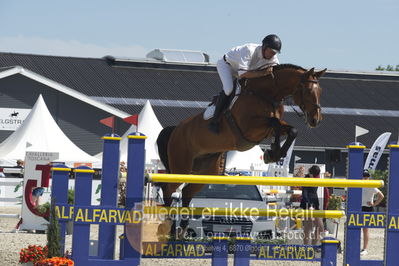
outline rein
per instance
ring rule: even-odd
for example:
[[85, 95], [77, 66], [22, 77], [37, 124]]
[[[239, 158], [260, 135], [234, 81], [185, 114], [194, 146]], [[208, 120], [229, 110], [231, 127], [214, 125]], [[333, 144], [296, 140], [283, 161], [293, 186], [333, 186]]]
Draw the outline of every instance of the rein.
[[[261, 95], [258, 94], [253, 91], [245, 90], [241, 89], [241, 92], [236, 96], [245, 95], [249, 95], [254, 96], [258, 98], [260, 98], [264, 101], [268, 103], [272, 106], [274, 111], [276, 111], [278, 107], [283, 103], [281, 102], [285, 99], [282, 99], [279, 101], [272, 98], [272, 97]], [[278, 91], [279, 91], [279, 87], [277, 85], [276, 78], [275, 80], [274, 76], [272, 72], [271, 76], [274, 82], [274, 85], [277, 90]], [[247, 85], [247, 80], [249, 79], [245, 79], [243, 88], [245, 88]]]
[[[304, 119], [306, 124], [307, 117], [306, 113], [303, 111], [305, 107], [304, 93], [307, 88], [303, 85], [308, 82], [310, 83], [317, 84], [320, 82], [316, 80], [305, 79], [301, 79], [301, 81], [299, 84], [300, 87], [295, 89], [297, 90], [300, 89], [301, 95], [301, 105], [299, 106], [302, 112], [303, 113], [300, 113], [296, 110], [292, 104], [291, 103], [291, 107], [299, 117]], [[321, 105], [317, 103], [309, 102], [307, 103], [315, 106], [316, 110], [320, 109], [321, 111]]]
[[[307, 88], [305, 87], [305, 83], [310, 83], [317, 84], [320, 82], [317, 80], [304, 79], [303, 76], [301, 80], [295, 90], [296, 93], [299, 89], [300, 90], [301, 96], [301, 105], [299, 106], [302, 112], [302, 113], [298, 112], [294, 107], [293, 104], [290, 104], [291, 108], [294, 110], [298, 117], [305, 119], [305, 123], [306, 121], [306, 113], [303, 111], [305, 107], [304, 93]], [[244, 95], [251, 95], [260, 98], [271, 105], [273, 107], [274, 113], [277, 109], [282, 103], [285, 98], [284, 96], [280, 101], [276, 100], [275, 100], [271, 97], [269, 97], [255, 93], [254, 91], [242, 90], [241, 91], [237, 96]], [[271, 73], [271, 76], [274, 83], [274, 86], [278, 92], [280, 89], [273, 73]], [[307, 103], [315, 106], [316, 109], [321, 109], [321, 105], [317, 103], [309, 102]], [[247, 78], [244, 82], [244, 84], [243, 88], [245, 88], [247, 84]]]

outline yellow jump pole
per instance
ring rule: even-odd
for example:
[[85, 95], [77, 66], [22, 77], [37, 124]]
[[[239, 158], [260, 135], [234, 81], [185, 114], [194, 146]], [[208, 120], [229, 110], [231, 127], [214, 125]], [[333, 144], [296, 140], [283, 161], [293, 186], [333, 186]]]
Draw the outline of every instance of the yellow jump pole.
[[210, 184], [225, 184], [248, 185], [263, 185], [286, 186], [322, 187], [331, 187], [372, 188], [384, 187], [384, 181], [380, 180], [365, 180], [343, 179], [300, 178], [280, 177], [263, 177], [241, 176], [222, 176], [194, 175], [172, 174], [160, 174], [154, 173], [149, 175], [152, 182], [171, 183], [187, 183]]
[[177, 215], [175, 214], [184, 215], [192, 215], [215, 216], [257, 216], [280, 217], [286, 217], [309, 218], [317, 217], [322, 218], [341, 218], [346, 215], [344, 211], [332, 210], [314, 210], [292, 209], [268, 209], [246, 208], [214, 208], [192, 207], [171, 207], [149, 206], [145, 206], [144, 209], [144, 214]]

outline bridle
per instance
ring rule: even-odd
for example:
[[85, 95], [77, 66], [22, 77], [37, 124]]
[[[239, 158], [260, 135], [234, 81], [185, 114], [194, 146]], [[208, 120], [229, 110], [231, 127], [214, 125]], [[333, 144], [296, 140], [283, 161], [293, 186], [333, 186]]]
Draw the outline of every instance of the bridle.
[[305, 105], [308, 104], [312, 105], [315, 107], [316, 111], [320, 110], [321, 112], [321, 107], [320, 103], [306, 102], [304, 97], [306, 90], [311, 89], [305, 86], [306, 83], [319, 84], [319, 82], [318, 80], [306, 79], [302, 78], [298, 88], [297, 87], [297, 91], [299, 88], [301, 95], [301, 102], [299, 106], [301, 109], [303, 113], [303, 116], [306, 116], [305, 109]]
[[[295, 93], [294, 94], [299, 90], [301, 94], [301, 102], [299, 106], [302, 112], [303, 113], [299, 113], [293, 105], [294, 104], [290, 104], [291, 107], [299, 117], [303, 118], [306, 123], [307, 117], [307, 115], [305, 111], [304, 113], [305, 108], [305, 104], [309, 104], [315, 106], [316, 111], [320, 109], [321, 111], [321, 106], [319, 103], [307, 102], [304, 99], [304, 95], [306, 91], [307, 90], [311, 88], [306, 87], [305, 84], [308, 83], [319, 84], [318, 80], [305, 79], [303, 75], [301, 79], [301, 80], [295, 89]], [[284, 99], [284, 98], [279, 101], [274, 100], [272, 97], [264, 96], [265, 95], [260, 95], [252, 91], [244, 90], [244, 89], [247, 85], [247, 83], [248, 79], [245, 79], [241, 91], [237, 96], [242, 95], [252, 95], [260, 98], [271, 105], [275, 111], [282, 103]], [[274, 76], [272, 72], [271, 77], [274, 83], [275, 88], [279, 91], [280, 91], [280, 89]]]

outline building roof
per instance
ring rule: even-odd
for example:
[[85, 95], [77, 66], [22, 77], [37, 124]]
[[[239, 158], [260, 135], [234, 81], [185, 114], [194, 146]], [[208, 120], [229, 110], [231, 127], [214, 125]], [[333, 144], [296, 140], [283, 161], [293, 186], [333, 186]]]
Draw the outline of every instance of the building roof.
[[[136, 60], [124, 59], [117, 59], [109, 56], [102, 58], [83, 58], [7, 53], [0, 53], [0, 76], [5, 72], [23, 68], [26, 73], [31, 73], [30, 78], [36, 76], [62, 86], [63, 92], [82, 96], [81, 99], [104, 110], [122, 117], [128, 114], [139, 113], [146, 100], [149, 100], [162, 126], [172, 125], [203, 110], [212, 97], [220, 91], [222, 86], [214, 65], [183, 64], [145, 59]], [[359, 138], [362, 143], [370, 147], [378, 135], [389, 130], [393, 134], [392, 138], [396, 138], [399, 113], [399, 75], [388, 73], [358, 73], [329, 71], [320, 80], [323, 91], [321, 101], [324, 113], [324, 121], [317, 129], [308, 129], [302, 120], [298, 118], [290, 107], [287, 108], [286, 121], [299, 128], [299, 135], [295, 146], [342, 147], [354, 140], [354, 129], [356, 125], [369, 129], [370, 133]], [[18, 71], [13, 74], [22, 74]]]

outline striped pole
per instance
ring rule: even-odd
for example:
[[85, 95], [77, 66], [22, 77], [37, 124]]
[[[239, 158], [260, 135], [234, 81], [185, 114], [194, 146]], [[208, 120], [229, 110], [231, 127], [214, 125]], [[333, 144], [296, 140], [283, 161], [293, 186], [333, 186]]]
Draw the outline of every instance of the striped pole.
[[365, 187], [374, 188], [384, 187], [384, 181], [380, 180], [361, 180], [339, 179], [302, 178], [277, 177], [262, 177], [230, 176], [193, 175], [173, 174], [164, 174], [154, 173], [149, 175], [152, 182], [171, 183], [186, 183], [209, 184], [225, 184], [248, 185], [263, 185], [286, 186], [324, 187], [340, 187], [361, 188]]
[[255, 217], [259, 216], [278, 217], [299, 217], [312, 218], [316, 217], [323, 218], [341, 218], [345, 216], [345, 212], [337, 210], [315, 210], [293, 209], [269, 209], [247, 208], [219, 208], [197, 207], [171, 207], [149, 206], [144, 206], [144, 214], [151, 214], [174, 215], [193, 215], [216, 216], [242, 216]]

